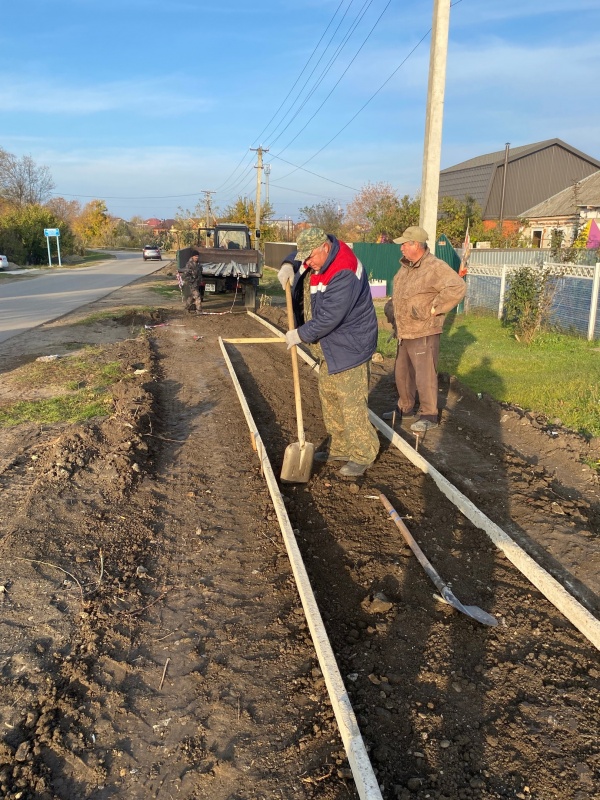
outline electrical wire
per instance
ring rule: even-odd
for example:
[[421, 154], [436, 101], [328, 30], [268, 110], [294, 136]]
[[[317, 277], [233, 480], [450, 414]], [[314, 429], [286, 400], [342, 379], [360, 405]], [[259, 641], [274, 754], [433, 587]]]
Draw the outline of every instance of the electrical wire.
[[[346, 0], [341, 0], [323, 33], [305, 64], [284, 99], [267, 124], [252, 143], [253, 146], [260, 140], [290, 96], [312, 59], [343, 4]], [[216, 191], [221, 192], [238, 170], [247, 157], [247, 152], [242, 157], [234, 169]]]
[[333, 93], [352, 65], [367, 42], [391, 3], [391, 0], [388, 0], [388, 2], [351, 60], [321, 104], [311, 116], [307, 122], [300, 130], [277, 155], [279, 155], [287, 150], [291, 144], [295, 141], [314, 119], [319, 112]]
[[[323, 52], [317, 61], [287, 112], [271, 134], [272, 137], [284, 122], [287, 117], [292, 113], [295, 104], [299, 101], [301, 96], [330, 47], [354, 0], [351, 0], [350, 4], [328, 42]], [[339, 45], [333, 56], [325, 67], [320, 77], [315, 85], [309, 92], [308, 97], [311, 96], [332, 66], [341, 50]], [[374, 0], [366, 0], [361, 10], [350, 27], [350, 35], [360, 20], [359, 18], [362, 11], [366, 5], [370, 6]], [[285, 131], [292, 122], [306, 102], [306, 98], [300, 109], [296, 110], [284, 130]], [[341, 48], [347, 41], [349, 35], [347, 32], [342, 40]]]
[[[279, 179], [283, 180], [291, 175], [299, 169], [305, 171], [304, 166], [311, 161], [332, 143], [356, 118], [372, 101], [394, 76], [430, 34], [431, 30], [430, 28], [408, 54], [404, 59], [372, 95], [333, 137], [309, 158], [290, 172]], [[281, 158], [277, 155], [273, 154], [272, 158]]]

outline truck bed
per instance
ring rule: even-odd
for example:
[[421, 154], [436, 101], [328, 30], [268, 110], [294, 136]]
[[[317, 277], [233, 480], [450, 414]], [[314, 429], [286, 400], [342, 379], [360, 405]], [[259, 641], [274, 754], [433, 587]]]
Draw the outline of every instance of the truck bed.
[[262, 272], [260, 262], [260, 253], [255, 250], [246, 250], [211, 248], [198, 249], [199, 263], [201, 263], [204, 276], [227, 277], [241, 277], [260, 276]]

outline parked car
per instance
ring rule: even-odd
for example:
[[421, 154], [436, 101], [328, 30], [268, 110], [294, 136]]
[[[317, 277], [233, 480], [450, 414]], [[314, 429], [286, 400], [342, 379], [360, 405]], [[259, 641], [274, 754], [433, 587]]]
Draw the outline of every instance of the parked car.
[[6, 256], [4, 255], [0, 255], [0, 269], [7, 269], [9, 264], [8, 265], [8, 260]]
[[144, 246], [142, 255], [144, 261], [149, 260], [162, 260], [161, 251], [159, 247], [154, 245]]

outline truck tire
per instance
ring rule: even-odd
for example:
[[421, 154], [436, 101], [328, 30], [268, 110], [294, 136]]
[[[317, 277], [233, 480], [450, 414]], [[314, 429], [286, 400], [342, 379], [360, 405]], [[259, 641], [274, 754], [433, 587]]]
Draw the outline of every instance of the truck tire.
[[257, 308], [257, 304], [258, 298], [257, 288], [256, 284], [252, 282], [248, 282], [245, 286], [245, 300], [244, 304], [246, 309], [251, 311], [256, 312]]

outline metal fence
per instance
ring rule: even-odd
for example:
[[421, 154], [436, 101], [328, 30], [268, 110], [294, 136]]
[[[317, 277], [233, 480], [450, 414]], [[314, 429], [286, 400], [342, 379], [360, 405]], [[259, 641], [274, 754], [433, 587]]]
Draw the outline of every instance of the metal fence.
[[[550, 323], [567, 331], [571, 330], [586, 335], [589, 340], [600, 338], [600, 320], [597, 313], [600, 282], [600, 261], [593, 265], [551, 263], [544, 261], [539, 265], [550, 270], [550, 274], [554, 280], [554, 297], [550, 312]], [[511, 263], [482, 265], [474, 263], [470, 260], [465, 303], [465, 310], [485, 309], [497, 313], [498, 319], [502, 317], [505, 297], [510, 285], [511, 276], [523, 263]]]

